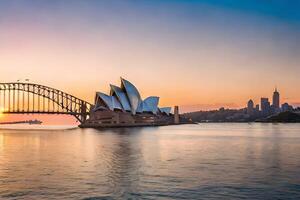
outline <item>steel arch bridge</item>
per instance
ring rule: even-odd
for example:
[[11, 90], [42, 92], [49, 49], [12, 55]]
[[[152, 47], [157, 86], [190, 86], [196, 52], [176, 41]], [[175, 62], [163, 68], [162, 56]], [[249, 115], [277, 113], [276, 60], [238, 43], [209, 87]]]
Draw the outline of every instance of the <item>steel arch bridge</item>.
[[9, 83], [0, 83], [0, 106], [2, 113], [7, 114], [64, 114], [73, 116], [81, 123], [85, 122], [89, 116], [93, 105], [85, 101], [74, 96], [57, 89], [38, 84], [30, 83], [13, 82]]

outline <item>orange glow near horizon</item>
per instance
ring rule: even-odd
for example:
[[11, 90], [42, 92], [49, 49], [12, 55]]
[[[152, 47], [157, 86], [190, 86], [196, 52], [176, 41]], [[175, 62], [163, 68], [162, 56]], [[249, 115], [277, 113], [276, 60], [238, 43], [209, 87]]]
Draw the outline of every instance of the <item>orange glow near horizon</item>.
[[19, 121], [34, 120], [36, 119], [42, 121], [42, 124], [45, 125], [67, 125], [65, 124], [74, 125], [78, 125], [79, 123], [73, 116], [65, 115], [58, 115], [38, 114], [2, 114], [2, 117], [0, 118], [0, 122], [12, 122]]

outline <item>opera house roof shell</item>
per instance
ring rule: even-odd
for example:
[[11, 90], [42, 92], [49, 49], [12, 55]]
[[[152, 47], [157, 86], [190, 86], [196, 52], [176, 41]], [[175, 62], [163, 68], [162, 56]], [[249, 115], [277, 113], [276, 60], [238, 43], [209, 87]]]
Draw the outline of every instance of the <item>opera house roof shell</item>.
[[159, 97], [155, 96], [150, 96], [143, 100], [142, 99], [138, 90], [134, 85], [127, 80], [121, 78], [121, 85], [120, 87], [110, 84], [110, 95], [105, 94], [101, 92], [97, 92], [95, 100], [95, 106], [94, 110], [99, 110], [104, 109], [113, 111], [118, 110], [125, 112], [130, 112], [134, 115], [137, 113], [142, 113], [144, 112], [156, 114], [160, 112], [169, 115], [171, 111], [171, 107], [158, 108]]

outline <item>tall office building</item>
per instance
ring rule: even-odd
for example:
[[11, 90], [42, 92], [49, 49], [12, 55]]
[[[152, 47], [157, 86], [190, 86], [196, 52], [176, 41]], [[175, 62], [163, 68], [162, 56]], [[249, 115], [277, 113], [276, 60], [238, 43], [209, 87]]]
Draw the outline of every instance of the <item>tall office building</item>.
[[252, 100], [251, 99], [248, 101], [247, 108], [247, 114], [252, 115], [254, 111], [254, 104]]
[[281, 107], [283, 112], [290, 111], [294, 110], [293, 109], [293, 106], [289, 105], [288, 103], [284, 103], [284, 105], [283, 103]]
[[259, 105], [258, 103], [255, 107], [255, 111], [258, 112], [259, 112]]
[[269, 115], [271, 111], [270, 103], [268, 99], [269, 98], [261, 98], [261, 110], [263, 115]]
[[280, 95], [278, 91], [277, 92], [277, 88], [276, 88], [273, 94], [273, 104], [272, 104], [275, 109], [279, 109], [280, 107]]

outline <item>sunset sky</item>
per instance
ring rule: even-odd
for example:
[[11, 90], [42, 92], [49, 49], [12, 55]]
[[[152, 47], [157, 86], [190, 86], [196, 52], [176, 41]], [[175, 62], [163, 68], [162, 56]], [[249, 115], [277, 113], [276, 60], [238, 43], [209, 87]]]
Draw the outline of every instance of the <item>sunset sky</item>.
[[282, 95], [282, 100], [300, 106], [300, 11], [300, 1], [296, 0], [193, 0], [138, 0], [127, 1], [101, 0], [97, 1], [89, 0], [74, 1], [62, 0], [25, 0], [0, 0], [0, 82], [9, 82], [26, 79], [62, 90], [92, 102], [96, 91], [109, 92], [109, 83], [120, 84], [119, 76], [129, 80], [137, 86], [143, 98], [152, 95], [160, 96], [160, 106], [180, 105], [183, 111], [203, 110], [221, 107], [244, 107], [251, 97], [257, 104], [262, 95], [270, 98], [276, 85]]

